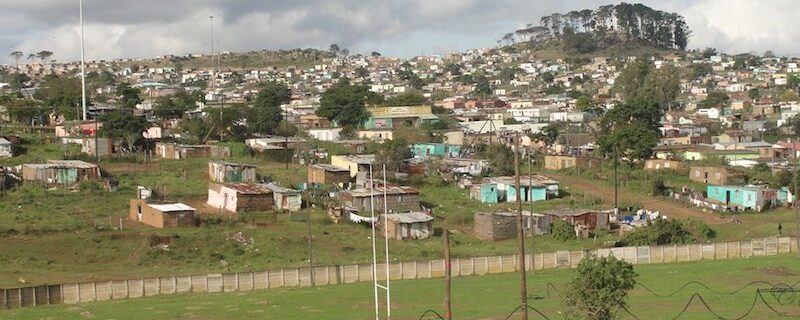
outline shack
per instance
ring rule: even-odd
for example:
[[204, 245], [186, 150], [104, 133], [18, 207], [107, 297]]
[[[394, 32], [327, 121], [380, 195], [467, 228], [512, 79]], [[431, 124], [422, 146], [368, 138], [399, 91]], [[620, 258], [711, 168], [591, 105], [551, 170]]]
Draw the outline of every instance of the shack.
[[347, 209], [357, 212], [370, 212], [370, 204], [374, 194], [374, 208], [377, 213], [384, 210], [384, 193], [386, 194], [387, 206], [389, 211], [394, 212], [402, 212], [415, 211], [420, 209], [420, 198], [419, 191], [411, 187], [403, 186], [379, 186], [371, 190], [367, 188], [361, 188], [340, 192], [339, 196], [342, 203]]
[[224, 146], [208, 145], [185, 145], [173, 143], [169, 143], [157, 142], [155, 148], [155, 153], [157, 157], [167, 159], [177, 159], [200, 158], [223, 158], [230, 157], [231, 153], [229, 148]]
[[295, 212], [301, 210], [302, 200], [301, 191], [280, 186], [273, 183], [270, 183], [263, 186], [272, 191], [275, 209], [276, 210]]
[[649, 159], [645, 161], [644, 170], [648, 171], [667, 170], [680, 170], [684, 168], [683, 162], [677, 160], [659, 159]]
[[734, 184], [745, 181], [744, 175], [734, 171], [725, 167], [701, 166], [692, 166], [690, 169], [690, 179], [693, 181], [715, 185], [719, 185]]
[[545, 169], [550, 170], [560, 170], [574, 167], [581, 169], [587, 169], [597, 167], [601, 163], [600, 159], [589, 157], [580, 157], [560, 155], [546, 155], [545, 158]]
[[378, 218], [377, 226], [382, 236], [386, 233], [389, 239], [400, 240], [418, 240], [430, 238], [434, 234], [433, 223], [433, 217], [423, 212], [409, 212], [407, 213], [397, 213], [382, 215]]
[[581, 227], [585, 228], [589, 231], [594, 231], [604, 229], [609, 229], [609, 212], [592, 209], [564, 208], [543, 212], [546, 215], [551, 216], [551, 220], [560, 219], [565, 221], [577, 229]]
[[[515, 212], [496, 212], [492, 213], [476, 212], [474, 215], [474, 224], [473, 231], [476, 237], [483, 240], [492, 241], [496, 241], [514, 238], [517, 234], [517, 220]], [[526, 236], [539, 235], [545, 234], [550, 232], [551, 224], [551, 217], [547, 215], [536, 213], [532, 213], [528, 211], [522, 211], [523, 221], [523, 228]]]
[[470, 199], [477, 200], [483, 203], [490, 203], [488, 204], [498, 203], [499, 198], [498, 193], [498, 187], [496, 183], [481, 183], [483, 184], [472, 185], [470, 188]]
[[0, 137], [0, 158], [6, 158], [13, 157], [14, 155], [14, 144], [8, 140], [2, 137]]
[[268, 211], [274, 209], [274, 198], [271, 190], [262, 185], [247, 183], [221, 184], [219, 183], [209, 183], [208, 196], [207, 204], [215, 209], [224, 210], [235, 213], [241, 212], [264, 211]]
[[197, 210], [183, 203], [150, 203], [144, 199], [130, 199], [130, 219], [148, 225], [158, 228], [173, 227], [186, 227], [195, 226], [194, 215]]
[[350, 178], [355, 177], [360, 174], [365, 178], [367, 178], [370, 166], [374, 164], [376, 160], [375, 155], [335, 155], [331, 157], [331, 165], [348, 169], [350, 173]]
[[316, 184], [325, 185], [330, 184], [340, 186], [340, 187], [349, 182], [351, 178], [349, 169], [329, 164], [314, 164], [308, 166], [308, 184]]
[[86, 180], [99, 180], [101, 176], [99, 167], [93, 164], [78, 160], [48, 160], [47, 164], [22, 164], [22, 175], [23, 181], [43, 183], [46, 187], [59, 185], [72, 186]]
[[778, 191], [767, 187], [751, 185], [745, 186], [723, 186], [707, 185], [707, 197], [722, 204], [728, 205], [732, 205], [745, 210], [753, 210], [759, 212], [767, 209], [776, 207], [780, 205], [778, 198]]
[[209, 161], [209, 178], [211, 182], [226, 183], [253, 183], [257, 181], [256, 167], [252, 165], [220, 161]]

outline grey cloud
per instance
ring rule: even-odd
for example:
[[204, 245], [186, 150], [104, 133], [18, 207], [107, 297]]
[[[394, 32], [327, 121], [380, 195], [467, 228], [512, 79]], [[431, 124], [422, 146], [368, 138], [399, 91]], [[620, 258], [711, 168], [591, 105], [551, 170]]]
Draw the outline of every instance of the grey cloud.
[[[229, 51], [302, 47], [327, 47], [331, 42], [356, 50], [416, 53], [444, 47], [491, 46], [502, 34], [528, 22], [536, 22], [542, 15], [570, 10], [595, 7], [607, 2], [594, 0], [559, 1], [555, 0], [401, 0], [387, 1], [353, 0], [128, 0], [84, 0], [87, 28], [87, 57], [94, 58], [144, 57], [165, 54], [184, 54], [192, 52], [206, 52], [210, 46], [208, 16], [215, 15], [215, 27], [220, 47]], [[743, 21], [748, 27], [743, 30], [730, 24], [730, 17], [741, 19], [748, 16], [755, 5], [742, 0], [677, 0], [667, 1], [645, 0], [644, 3], [658, 9], [676, 11], [685, 15], [695, 34], [690, 47], [714, 46], [723, 49], [764, 51], [760, 46], [769, 45], [778, 52], [792, 50], [790, 44], [800, 39], [800, 32], [785, 31], [780, 34], [767, 34], [763, 31], [792, 20], [786, 13], [795, 12], [798, 5], [788, 0], [776, 0], [757, 2], [755, 18]], [[0, 49], [13, 47], [28, 51], [52, 49], [59, 60], [77, 59], [77, 0], [6, 0], [0, 2]]]

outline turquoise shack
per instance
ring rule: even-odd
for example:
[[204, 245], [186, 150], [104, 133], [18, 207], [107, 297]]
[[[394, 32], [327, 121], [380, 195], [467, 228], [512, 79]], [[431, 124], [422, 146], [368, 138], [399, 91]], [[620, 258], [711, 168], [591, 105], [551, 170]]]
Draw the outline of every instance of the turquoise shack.
[[461, 150], [461, 145], [457, 145], [438, 143], [417, 143], [412, 145], [411, 145], [410, 149], [413, 156], [417, 158], [437, 157], [450, 158], [458, 158], [460, 154]]
[[707, 198], [708, 198], [723, 204], [737, 206], [747, 210], [754, 210], [760, 212], [771, 207], [779, 205], [777, 190], [758, 186], [725, 186], [707, 185]]

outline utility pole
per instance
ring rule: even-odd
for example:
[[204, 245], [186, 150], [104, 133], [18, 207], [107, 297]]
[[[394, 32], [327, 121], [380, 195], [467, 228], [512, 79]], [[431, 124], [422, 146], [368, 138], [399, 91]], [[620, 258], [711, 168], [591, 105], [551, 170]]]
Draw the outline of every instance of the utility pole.
[[614, 204], [615, 214], [619, 214], [618, 199], [618, 169], [619, 159], [618, 148], [619, 147], [615, 146], [614, 175]]
[[311, 219], [313, 210], [309, 210], [308, 215], [307, 221], [308, 243], [309, 265], [310, 277], [311, 286], [314, 287], [315, 285], [314, 267], [313, 260], [312, 237]]
[[448, 229], [445, 229], [444, 234], [444, 250], [445, 272], [445, 296], [444, 300], [445, 314], [445, 320], [452, 320], [451, 297], [451, 265], [450, 248], [449, 239], [450, 235]]
[[[534, 238], [536, 234], [534, 227], [538, 228], [538, 219], [534, 222], [533, 211], [533, 200], [532, 177], [532, 157], [533, 156], [529, 155], [529, 191], [530, 216], [531, 228], [530, 226], [531, 246], [530, 250], [531, 252], [531, 272], [535, 274], [535, 267], [534, 244]], [[545, 193], [547, 192], [545, 189]]]
[[283, 131], [285, 140], [285, 169], [287, 169], [288, 171], [290, 158], [289, 153], [290, 155], [289, 147], [288, 142], [289, 144], [288, 137], [288, 123], [287, 112], [287, 108], [283, 107], [283, 115], [284, 127]]
[[517, 189], [516, 195], [517, 213], [517, 232], [518, 254], [518, 261], [520, 277], [520, 294], [522, 313], [522, 320], [528, 320], [527, 297], [527, 289], [525, 264], [524, 233], [522, 211], [520, 175], [519, 160], [520, 136], [517, 131], [515, 142], [514, 158], [516, 187]]
[[214, 40], [214, 29], [213, 22], [214, 16], [212, 15], [210, 16], [209, 17], [211, 30], [210, 28], [211, 46], [211, 66], [212, 82], [215, 82], [213, 78], [215, 71], [214, 59], [215, 55]]
[[793, 185], [794, 197], [792, 205], [795, 213], [796, 227], [796, 235], [798, 243], [798, 247], [797, 254], [800, 258], [800, 211], [797, 210], [800, 209], [798, 205], [798, 199], [797, 195], [798, 191], [797, 176], [798, 171], [797, 166], [797, 154], [798, 152], [796, 147], [798, 143], [796, 139], [792, 140], [791, 149], [793, 153]]
[[81, 74], [82, 96], [82, 118], [85, 122], [87, 119], [86, 93], [86, 85], [85, 76], [86, 78], [85, 69], [85, 49], [84, 34], [83, 11], [83, 0], [79, 0], [79, 9], [80, 31], [81, 39], [80, 43], [81, 63]]

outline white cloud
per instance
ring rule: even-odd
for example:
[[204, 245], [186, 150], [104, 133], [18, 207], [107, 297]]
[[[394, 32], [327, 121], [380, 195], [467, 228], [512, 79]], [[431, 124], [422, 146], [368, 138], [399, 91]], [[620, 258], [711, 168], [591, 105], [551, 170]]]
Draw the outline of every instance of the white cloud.
[[[327, 48], [332, 42], [361, 52], [378, 51], [385, 53], [409, 55], [480, 46], [492, 46], [501, 35], [529, 22], [537, 22], [542, 15], [584, 8], [593, 8], [608, 1], [590, 0], [559, 1], [555, 0], [398, 0], [386, 1], [356, 0], [299, 0], [289, 1], [267, 0], [85, 0], [86, 11], [87, 58], [151, 57], [156, 55], [209, 52], [209, 14], [215, 15], [215, 33], [220, 50], [235, 51], [303, 47]], [[794, 44], [800, 40], [800, 30], [791, 27], [794, 13], [800, 9], [800, 2], [785, 0], [748, 1], [742, 0], [675, 0], [669, 1], [643, 0], [645, 4], [659, 10], [674, 11], [684, 15], [694, 34], [689, 46], [695, 48], [714, 47], [727, 52], [762, 52], [769, 48], [778, 53], [795, 53]], [[54, 58], [61, 61], [78, 59], [79, 55], [76, 2], [59, 0], [0, 0], [0, 50], [21, 49], [26, 52], [49, 50], [56, 52]], [[2, 54], [0, 61], [8, 59]]]

